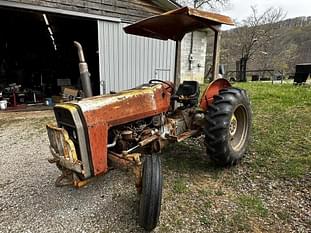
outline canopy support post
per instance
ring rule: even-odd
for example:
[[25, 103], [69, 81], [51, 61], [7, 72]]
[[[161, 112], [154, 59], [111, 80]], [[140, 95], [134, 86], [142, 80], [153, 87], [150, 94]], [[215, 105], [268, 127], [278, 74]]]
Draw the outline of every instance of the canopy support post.
[[181, 80], [180, 76], [181, 72], [181, 41], [179, 40], [177, 40], [176, 43], [175, 61], [175, 66], [174, 79], [175, 89], [177, 89], [180, 84]]
[[220, 44], [221, 34], [220, 27], [214, 27], [212, 28], [215, 34], [214, 36], [214, 40], [213, 57], [212, 74], [212, 81], [218, 78], [219, 70], [220, 51]]

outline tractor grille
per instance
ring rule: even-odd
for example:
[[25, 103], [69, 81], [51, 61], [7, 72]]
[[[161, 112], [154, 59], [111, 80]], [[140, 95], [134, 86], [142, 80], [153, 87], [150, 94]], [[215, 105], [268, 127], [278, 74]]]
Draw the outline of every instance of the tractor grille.
[[71, 113], [69, 110], [59, 107], [55, 107], [54, 110], [54, 112], [57, 122], [59, 128], [64, 128], [68, 133], [70, 138], [73, 142], [75, 146], [76, 152], [79, 160], [81, 161], [81, 156], [80, 151], [79, 140], [76, 126]]

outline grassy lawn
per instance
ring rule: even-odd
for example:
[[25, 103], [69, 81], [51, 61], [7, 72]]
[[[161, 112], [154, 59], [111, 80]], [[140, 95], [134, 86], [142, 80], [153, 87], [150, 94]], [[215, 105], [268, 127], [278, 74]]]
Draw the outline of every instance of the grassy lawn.
[[251, 97], [252, 106], [254, 115], [253, 122], [253, 138], [250, 150], [255, 157], [250, 165], [252, 169], [272, 178], [294, 178], [303, 177], [307, 172], [311, 170], [311, 88], [303, 87], [296, 87], [292, 85], [251, 84], [251, 83], [237, 85], [240, 87], [248, 90]]
[[162, 227], [161, 232], [180, 231], [186, 227], [191, 231], [198, 231], [198, 227], [191, 228], [187, 223], [192, 222], [193, 226], [201, 226], [203, 230], [211, 232], [311, 232], [311, 205], [310, 201], [311, 183], [311, 87], [297, 87], [289, 84], [279, 85], [273, 85], [269, 83], [239, 83], [234, 85], [248, 90], [251, 100], [253, 112], [253, 122], [252, 139], [248, 153], [242, 163], [235, 167], [228, 169], [223, 169], [213, 166], [205, 155], [205, 149], [201, 139], [193, 139], [178, 145], [171, 145], [164, 153], [163, 160], [165, 177], [166, 181], [165, 186], [164, 202], [175, 202], [173, 210], [168, 218], [172, 220], [172, 227]]

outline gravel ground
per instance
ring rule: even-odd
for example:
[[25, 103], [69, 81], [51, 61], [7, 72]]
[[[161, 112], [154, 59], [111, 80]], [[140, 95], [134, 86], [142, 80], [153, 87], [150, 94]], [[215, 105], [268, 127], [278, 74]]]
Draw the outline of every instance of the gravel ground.
[[114, 170], [96, 180], [90, 185], [79, 190], [69, 187], [56, 188], [53, 183], [60, 173], [55, 166], [48, 163], [46, 159], [50, 156], [47, 137], [44, 128], [45, 123], [53, 120], [51, 112], [33, 112], [31, 113], [12, 113], [0, 115], [1, 128], [0, 137], [1, 152], [0, 161], [0, 232], [100, 232], [142, 232], [135, 224], [136, 219], [135, 212], [135, 188], [130, 177], [124, 171]]
[[[48, 163], [47, 159], [50, 155], [45, 128], [45, 124], [53, 121], [53, 115], [51, 111], [43, 112], [13, 113], [0, 113], [0, 177], [0, 233], [15, 232], [144, 232], [136, 223], [136, 193], [131, 173], [125, 171], [113, 170], [81, 189], [69, 187], [56, 188], [53, 183], [60, 173], [55, 166]], [[311, 208], [310, 191], [311, 177], [307, 176], [300, 180], [288, 182], [271, 181], [260, 177], [260, 173], [254, 175], [247, 172], [250, 160], [246, 159], [242, 164], [232, 169], [220, 170], [211, 165], [209, 161], [203, 157], [204, 149], [199, 140], [190, 142], [189, 145], [172, 146], [164, 152], [165, 157], [163, 161], [164, 183], [163, 201], [160, 224], [153, 232], [287, 232], [311, 232]]]

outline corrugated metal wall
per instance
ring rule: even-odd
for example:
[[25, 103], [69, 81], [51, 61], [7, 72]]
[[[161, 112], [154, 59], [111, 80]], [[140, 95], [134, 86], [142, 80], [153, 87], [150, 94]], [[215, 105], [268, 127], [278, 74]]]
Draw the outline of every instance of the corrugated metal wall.
[[175, 55], [175, 42], [171, 41], [163, 41], [147, 38], [130, 35], [127, 35], [123, 30], [124, 25], [126, 24], [103, 21], [98, 21], [99, 47], [100, 74], [101, 84], [101, 93], [113, 91], [118, 91], [135, 87], [143, 83], [147, 83], [151, 79], [157, 79], [174, 81]]

